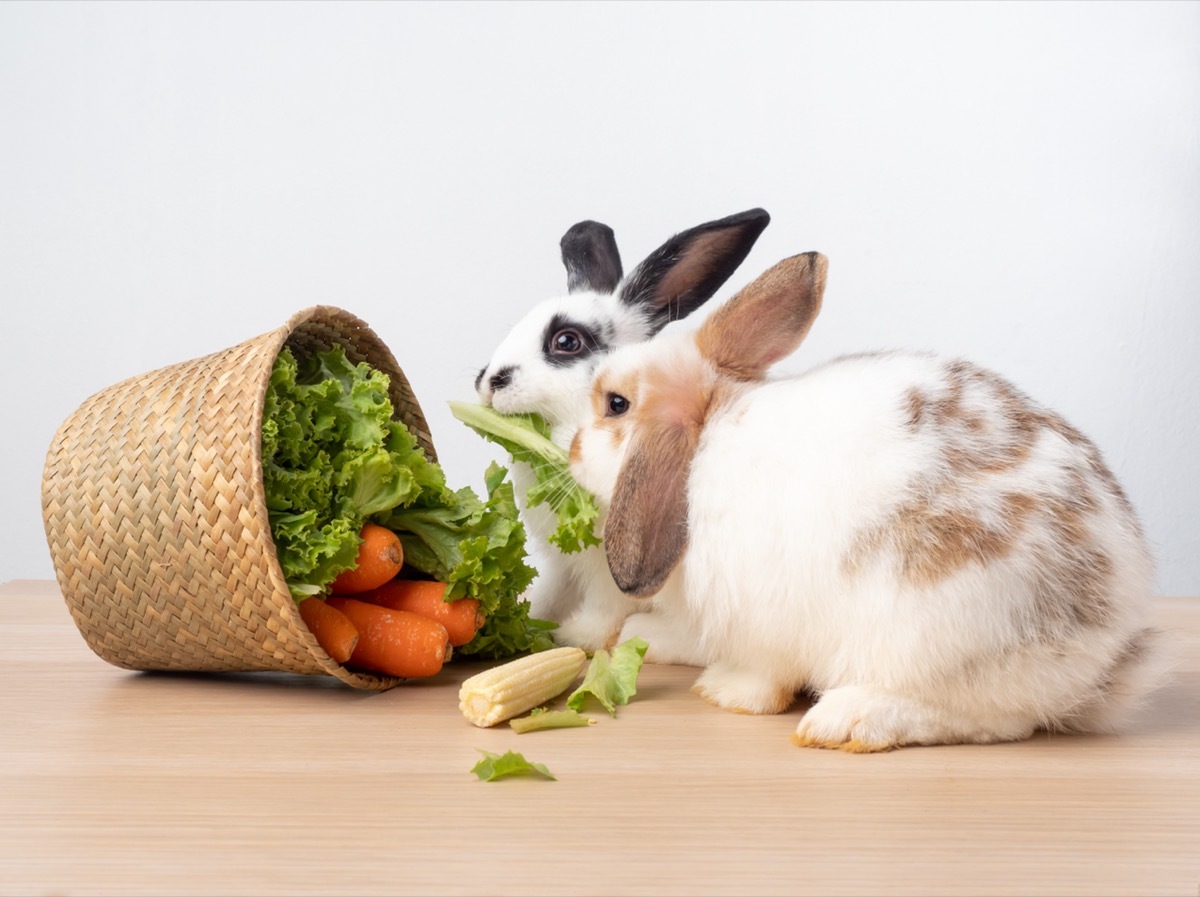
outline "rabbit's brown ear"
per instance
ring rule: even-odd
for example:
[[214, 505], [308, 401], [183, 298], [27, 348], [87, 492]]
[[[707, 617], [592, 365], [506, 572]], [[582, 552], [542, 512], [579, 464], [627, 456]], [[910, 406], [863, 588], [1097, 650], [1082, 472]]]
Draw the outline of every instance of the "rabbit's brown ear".
[[687, 542], [687, 483], [697, 436], [683, 425], [663, 425], [638, 429], [630, 445], [611, 502], [604, 529], [604, 541], [609, 567], [615, 582], [622, 591], [636, 597], [649, 597], [659, 590], [679, 561]]
[[826, 279], [827, 259], [817, 252], [809, 252], [783, 260], [765, 272], [714, 312], [697, 331], [696, 340], [701, 353], [725, 373], [739, 379], [760, 379], [771, 365], [793, 352], [805, 338], [820, 309]]
[[560, 240], [562, 260], [568, 275], [568, 292], [573, 293], [586, 290], [609, 294], [615, 290], [623, 275], [622, 265], [612, 229], [603, 223], [587, 220], [573, 225]]

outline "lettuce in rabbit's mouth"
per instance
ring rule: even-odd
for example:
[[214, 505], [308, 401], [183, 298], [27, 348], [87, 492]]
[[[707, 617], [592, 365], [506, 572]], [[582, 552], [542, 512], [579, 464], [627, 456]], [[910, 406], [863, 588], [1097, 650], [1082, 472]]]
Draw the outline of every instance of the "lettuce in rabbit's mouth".
[[558, 527], [548, 540], [564, 553], [573, 553], [601, 543], [594, 530], [599, 513], [595, 498], [578, 484], [570, 472], [568, 453], [549, 439], [550, 427], [538, 414], [502, 414], [489, 407], [473, 403], [452, 401], [448, 404], [453, 415], [484, 438], [500, 446], [516, 461], [528, 463], [534, 474], [536, 482], [527, 492], [526, 505], [531, 508], [546, 502], [557, 515]]

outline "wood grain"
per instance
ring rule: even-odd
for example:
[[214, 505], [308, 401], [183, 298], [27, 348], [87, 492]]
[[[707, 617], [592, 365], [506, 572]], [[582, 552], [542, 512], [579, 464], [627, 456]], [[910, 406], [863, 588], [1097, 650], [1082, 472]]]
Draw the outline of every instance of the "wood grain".
[[[1161, 599], [1159, 622], [1177, 634], [1177, 674], [1128, 732], [1118, 737], [1038, 737], [1019, 744], [910, 749], [870, 757], [795, 748], [788, 739], [804, 707], [777, 716], [753, 717], [722, 712], [689, 693], [696, 669], [647, 665], [634, 702], [591, 727], [517, 735], [505, 726], [482, 731], [467, 724], [457, 709], [457, 684], [480, 666], [454, 664], [436, 679], [382, 693], [358, 692], [332, 678], [275, 673], [211, 674], [131, 673], [106, 664], [87, 648], [52, 581], [17, 581], [0, 587], [0, 895], [617, 894], [1087, 894], [1200, 894], [1200, 599]], [[479, 750], [517, 750], [549, 767], [559, 779], [480, 782], [470, 772]]]

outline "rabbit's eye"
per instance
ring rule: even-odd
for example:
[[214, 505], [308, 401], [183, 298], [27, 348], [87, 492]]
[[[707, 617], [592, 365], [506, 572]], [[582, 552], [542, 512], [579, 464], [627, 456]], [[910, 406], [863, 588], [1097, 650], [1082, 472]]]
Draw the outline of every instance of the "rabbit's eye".
[[606, 397], [606, 417], [618, 417], [623, 415], [629, 410], [630, 404], [625, 397], [615, 393], [608, 393]]
[[576, 355], [584, 346], [584, 341], [581, 334], [576, 329], [562, 329], [555, 333], [551, 342], [552, 350], [556, 355]]

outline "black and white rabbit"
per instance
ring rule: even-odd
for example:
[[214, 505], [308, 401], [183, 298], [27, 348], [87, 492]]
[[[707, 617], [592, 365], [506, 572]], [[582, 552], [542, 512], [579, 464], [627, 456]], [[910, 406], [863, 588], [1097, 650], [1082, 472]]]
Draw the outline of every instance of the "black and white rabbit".
[[[696, 226], [672, 236], [625, 276], [611, 227], [588, 220], [572, 226], [559, 243], [568, 276], [568, 296], [541, 302], [523, 316], [496, 348], [488, 365], [479, 372], [475, 385], [480, 401], [503, 413], [539, 413], [550, 423], [552, 440], [566, 449], [587, 403], [592, 374], [600, 359], [617, 348], [649, 339], [670, 322], [687, 317], [709, 299], [740, 265], [769, 221], [769, 214], [756, 208]], [[545, 542], [557, 527], [553, 512], [544, 505], [522, 510], [528, 531], [543, 551], [538, 576], [529, 594], [532, 616], [564, 622], [553, 635], [560, 642], [592, 650], [606, 645], [618, 634], [623, 618], [638, 607], [613, 584], [602, 550], [594, 547], [565, 555]], [[527, 464], [514, 464], [512, 474], [520, 501], [533, 480]]]
[[630, 596], [655, 595], [656, 614], [631, 614], [620, 634], [637, 633], [669, 656], [692, 656], [704, 669], [693, 689], [718, 706], [751, 713], [780, 713], [805, 690], [816, 698], [793, 736], [799, 745], [872, 752], [915, 743], [990, 742], [1025, 738], [1035, 730], [1111, 730], [1156, 682], [1164, 664], [1157, 633], [1148, 626], [1155, 567], [1135, 511], [1094, 444], [1056, 413], [1033, 401], [1000, 376], [966, 361], [901, 351], [838, 358], [798, 376], [768, 380], [766, 370], [801, 344], [819, 310], [826, 278], [826, 258], [809, 252], [777, 264], [713, 313], [693, 332], [667, 334], [609, 355], [596, 371], [589, 413], [571, 447], [572, 471], [602, 501], [606, 555], [616, 582]]

